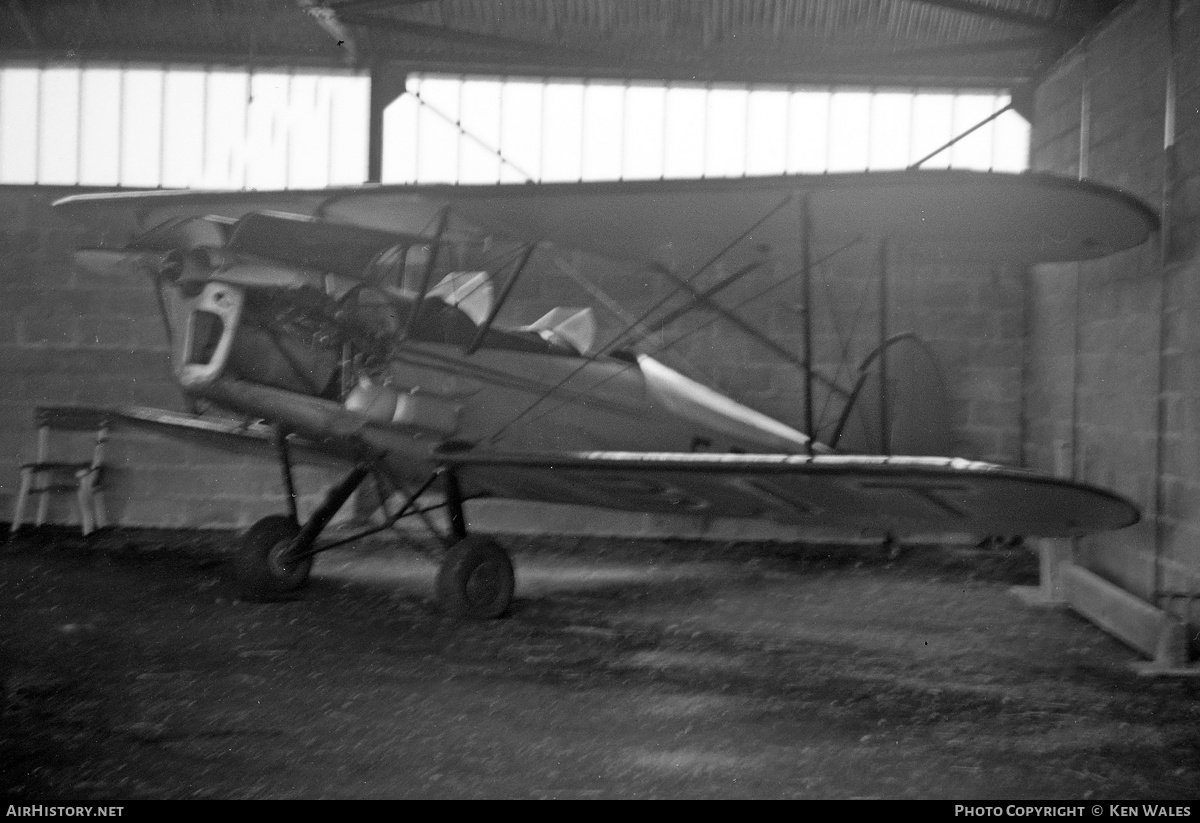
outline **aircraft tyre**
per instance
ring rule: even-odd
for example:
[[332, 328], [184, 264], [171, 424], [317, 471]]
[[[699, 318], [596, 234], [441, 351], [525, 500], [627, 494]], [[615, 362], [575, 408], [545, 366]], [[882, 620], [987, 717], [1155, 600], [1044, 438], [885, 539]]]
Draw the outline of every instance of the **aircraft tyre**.
[[308, 578], [313, 562], [311, 556], [298, 561], [283, 563], [282, 555], [299, 531], [299, 527], [288, 515], [271, 515], [257, 521], [241, 536], [235, 559], [235, 575], [238, 591], [244, 599], [260, 601], [276, 599], [304, 585]]
[[510, 605], [515, 584], [512, 564], [507, 551], [488, 536], [472, 535], [461, 540], [450, 548], [439, 570], [436, 587], [439, 604], [446, 613], [455, 617], [474, 619], [494, 619], [505, 613]]

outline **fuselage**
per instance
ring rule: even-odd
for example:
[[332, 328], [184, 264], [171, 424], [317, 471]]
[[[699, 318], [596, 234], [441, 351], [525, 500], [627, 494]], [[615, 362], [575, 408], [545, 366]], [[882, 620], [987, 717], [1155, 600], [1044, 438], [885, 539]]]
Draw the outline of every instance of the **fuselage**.
[[377, 449], [407, 476], [426, 475], [438, 449], [447, 447], [541, 453], [598, 450], [676, 452], [803, 453], [809, 448], [806, 435], [692, 380], [651, 357], [626, 353], [589, 358], [565, 345], [513, 330], [491, 329], [474, 351], [469, 351], [479, 326], [434, 296], [425, 299], [418, 322], [407, 323], [412, 306], [381, 298], [358, 304], [329, 300], [304, 290], [228, 282], [215, 278], [179, 291], [172, 316], [177, 327], [173, 369], [185, 390], [238, 412], [275, 421], [315, 441], [343, 450], [342, 440], [354, 437]]

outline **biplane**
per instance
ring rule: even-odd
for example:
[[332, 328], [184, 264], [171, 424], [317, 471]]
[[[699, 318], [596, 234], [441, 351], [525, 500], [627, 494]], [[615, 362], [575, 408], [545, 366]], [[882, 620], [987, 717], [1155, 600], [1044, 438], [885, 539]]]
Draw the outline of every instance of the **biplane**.
[[[315, 554], [342, 542], [321, 534], [362, 482], [372, 477], [387, 517], [356, 537], [421, 516], [446, 546], [435, 585], [443, 608], [455, 615], [488, 619], [508, 610], [515, 586], [511, 557], [492, 537], [468, 532], [465, 502], [490, 497], [878, 530], [891, 534], [938, 532], [1065, 537], [1128, 526], [1140, 517], [1136, 506], [1109, 490], [1009, 467], [948, 456], [846, 453], [834, 437], [818, 438], [813, 422], [813, 393], [825, 379], [813, 365], [811, 331], [800, 352], [789, 351], [719, 304], [719, 291], [772, 259], [798, 260], [808, 309], [815, 256], [863, 235], [927, 244], [941, 257], [1027, 263], [1094, 258], [1141, 244], [1156, 228], [1155, 214], [1131, 196], [1100, 185], [1030, 173], [1018, 175], [943, 170], [609, 183], [373, 186], [267, 192], [127, 192], [70, 196], [55, 205], [64, 216], [134, 238], [119, 248], [79, 250], [76, 260], [89, 269], [144, 272], [157, 291], [179, 384], [189, 397], [255, 422], [248, 426], [207, 424], [207, 432], [274, 442], [291, 510], [261, 519], [242, 535], [234, 563], [238, 587], [246, 598], [275, 599], [305, 584]], [[796, 365], [804, 379], [805, 412], [796, 424], [785, 423], [704, 385], [639, 345], [639, 335], [698, 307], [715, 311]], [[602, 341], [593, 308], [561, 307], [519, 323], [500, 323], [500, 309], [536, 257], [564, 247], [626, 263], [674, 283], [685, 304], [652, 306]], [[303, 523], [296, 508], [291, 451], [299, 444], [344, 462], [347, 472]], [[139, 420], [187, 437], [201, 428], [182, 415], [141, 410]], [[718, 261], [727, 262], [717, 282], [697, 286]], [[430, 517], [430, 493], [439, 493], [440, 523]]]

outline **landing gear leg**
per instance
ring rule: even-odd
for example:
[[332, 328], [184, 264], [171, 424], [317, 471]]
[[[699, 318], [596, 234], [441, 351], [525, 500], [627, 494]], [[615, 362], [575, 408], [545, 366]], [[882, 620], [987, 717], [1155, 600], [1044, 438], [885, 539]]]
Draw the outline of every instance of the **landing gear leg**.
[[492, 539], [485, 536], [467, 534], [461, 489], [453, 471], [447, 470], [444, 475], [452, 543], [440, 567], [436, 585], [438, 601], [442, 609], [451, 616], [474, 619], [493, 619], [505, 613], [510, 606], [515, 584], [512, 563], [507, 551]]
[[277, 599], [301, 587], [306, 583], [312, 567], [313, 547], [321, 532], [370, 471], [370, 464], [358, 464], [332, 489], [318, 508], [303, 526], [298, 523], [295, 490], [286, 440], [283, 432], [277, 432], [276, 439], [289, 505], [289, 514], [271, 515], [258, 521], [242, 535], [234, 560], [235, 583], [239, 594], [247, 600], [266, 601]]

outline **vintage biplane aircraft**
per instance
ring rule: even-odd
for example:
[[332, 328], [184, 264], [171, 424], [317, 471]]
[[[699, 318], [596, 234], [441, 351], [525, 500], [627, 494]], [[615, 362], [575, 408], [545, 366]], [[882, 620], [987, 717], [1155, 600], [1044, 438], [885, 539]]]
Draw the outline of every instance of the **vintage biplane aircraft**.
[[[1093, 258], [1136, 246], [1157, 228], [1155, 214], [1136, 200], [1111, 188], [1056, 177], [942, 170], [698, 180], [563, 184], [370, 186], [275, 192], [129, 192], [72, 196], [55, 204], [62, 215], [133, 238], [118, 249], [80, 250], [78, 263], [95, 271], [140, 270], [150, 276], [166, 321], [175, 375], [187, 395], [257, 422], [251, 425], [195, 422], [191, 416], [137, 409], [129, 417], [181, 434], [214, 433], [275, 443], [292, 510], [260, 520], [243, 535], [235, 563], [238, 585], [248, 598], [271, 599], [305, 584], [315, 554], [347, 540], [320, 540], [322, 531], [365, 478], [374, 477], [382, 500], [395, 502], [382, 529], [421, 515], [447, 546], [437, 579], [438, 598], [453, 615], [493, 618], [508, 609], [515, 581], [508, 553], [486, 535], [468, 534], [464, 502], [486, 496], [868, 529], [895, 534], [941, 532], [1065, 537], [1128, 526], [1140, 516], [1134, 505], [1110, 491], [1014, 468], [950, 457], [844, 453], [813, 435], [813, 392], [828, 381], [813, 367], [810, 338], [799, 353], [782, 348], [717, 303], [717, 293], [768, 259], [798, 259], [809, 306], [813, 259], [853, 237], [872, 236], [925, 244], [939, 257], [1027, 263]], [[787, 425], [699, 383], [638, 346], [637, 333], [680, 316], [688, 307], [712, 308], [798, 366], [806, 385], [803, 421]], [[633, 264], [677, 284], [685, 307], [656, 305], [601, 343], [592, 310], [558, 308], [531, 322], [503, 325], [496, 318], [533, 257], [567, 247]], [[349, 471], [305, 522], [298, 519], [291, 468], [297, 443], [344, 461]], [[716, 283], [700, 289], [698, 276], [735, 252], [741, 256]], [[422, 501], [439, 489], [447, 518], [438, 530]]]

